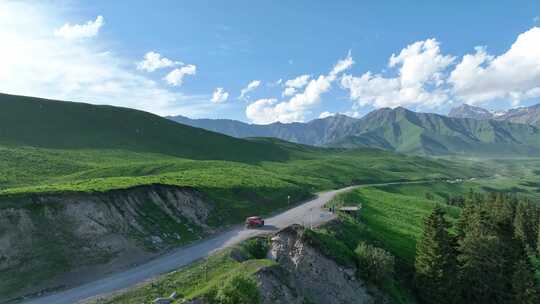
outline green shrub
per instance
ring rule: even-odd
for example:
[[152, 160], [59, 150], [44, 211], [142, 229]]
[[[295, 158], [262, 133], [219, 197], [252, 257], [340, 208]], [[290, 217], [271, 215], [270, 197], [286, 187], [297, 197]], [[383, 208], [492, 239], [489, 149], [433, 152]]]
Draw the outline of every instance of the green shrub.
[[268, 250], [269, 250], [269, 242], [267, 238], [265, 237], [256, 237], [247, 240], [243, 243], [243, 247], [249, 255], [253, 258], [258, 259], [262, 259], [266, 258]]
[[257, 304], [261, 303], [261, 297], [256, 283], [254, 279], [242, 274], [241, 274], [230, 277], [217, 291], [210, 293], [212, 298], [209, 302], [217, 304]]
[[359, 272], [361, 276], [370, 281], [378, 284], [382, 283], [393, 276], [395, 260], [394, 256], [383, 249], [361, 242], [355, 250], [359, 268]]
[[346, 266], [354, 266], [355, 262], [355, 256], [353, 251], [347, 247], [344, 243], [337, 239], [333, 236], [323, 232], [315, 231], [310, 229], [306, 229], [303, 236], [307, 243], [312, 246], [318, 249], [326, 256], [332, 259], [339, 264]]

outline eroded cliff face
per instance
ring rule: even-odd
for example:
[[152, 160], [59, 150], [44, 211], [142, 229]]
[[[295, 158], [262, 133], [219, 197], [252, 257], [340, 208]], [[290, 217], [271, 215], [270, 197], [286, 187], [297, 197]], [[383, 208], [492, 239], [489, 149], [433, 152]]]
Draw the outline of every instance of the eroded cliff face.
[[100, 193], [68, 194], [33, 196], [18, 198], [16, 202], [3, 201], [3, 205], [20, 206], [0, 209], [0, 300], [49, 288], [57, 288], [85, 281], [86, 274], [96, 275], [139, 262], [174, 245], [184, 244], [197, 239], [212, 232], [206, 221], [212, 210], [212, 204], [200, 193], [194, 189], [159, 185], [152, 185]]
[[264, 304], [274, 304], [287, 303], [300, 304], [311, 303], [315, 304], [370, 303], [384, 303], [389, 302], [382, 294], [372, 287], [368, 287], [363, 281], [357, 279], [355, 275], [357, 270], [353, 268], [345, 268], [339, 265], [334, 261], [326, 257], [317, 249], [309, 245], [302, 237], [305, 228], [298, 225], [293, 225], [277, 233], [271, 240], [271, 246], [268, 257], [276, 261], [278, 265], [260, 270], [256, 275]]

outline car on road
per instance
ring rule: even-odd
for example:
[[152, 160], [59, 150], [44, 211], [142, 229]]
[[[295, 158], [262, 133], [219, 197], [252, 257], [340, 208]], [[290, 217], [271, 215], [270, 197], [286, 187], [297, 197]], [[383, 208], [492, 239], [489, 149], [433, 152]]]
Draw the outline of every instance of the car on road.
[[264, 225], [264, 220], [259, 216], [252, 216], [245, 219], [245, 227], [248, 228], [254, 228], [263, 227]]

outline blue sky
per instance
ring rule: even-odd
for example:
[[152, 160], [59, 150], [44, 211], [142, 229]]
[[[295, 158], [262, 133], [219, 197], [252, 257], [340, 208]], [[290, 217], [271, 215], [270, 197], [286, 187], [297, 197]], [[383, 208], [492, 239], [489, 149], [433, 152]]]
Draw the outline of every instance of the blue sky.
[[[417, 110], [444, 113], [451, 107], [464, 102], [496, 109], [527, 105], [539, 102], [540, 92], [540, 27], [540, 2], [534, 1], [362, 1], [73, 1], [53, 1], [33, 2], [0, 0], [0, 38], [11, 46], [0, 50], [0, 92], [131, 107], [165, 115], [180, 114], [192, 117], [228, 118], [258, 123], [301, 121], [338, 113], [360, 116], [376, 108], [402, 106]], [[251, 83], [251, 89], [240, 99], [241, 91]]]

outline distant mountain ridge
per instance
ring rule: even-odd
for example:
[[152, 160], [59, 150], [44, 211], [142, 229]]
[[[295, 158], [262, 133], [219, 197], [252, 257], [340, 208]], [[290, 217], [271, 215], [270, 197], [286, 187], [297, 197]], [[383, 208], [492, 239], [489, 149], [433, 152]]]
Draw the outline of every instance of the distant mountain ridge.
[[466, 104], [463, 104], [452, 109], [449, 113], [448, 117], [459, 118], [468, 118], [480, 120], [485, 119], [490, 119], [502, 121], [507, 121], [515, 123], [534, 125], [540, 127], [540, 104], [527, 107], [522, 107], [511, 109], [506, 111], [498, 112], [491, 111], [483, 108]]
[[[284, 148], [269, 141], [238, 139], [252, 137], [269, 137], [306, 145], [350, 148], [369, 147], [404, 153], [426, 155], [507, 156], [540, 156], [540, 127], [528, 124], [538, 122], [540, 106], [515, 109], [488, 119], [451, 117], [429, 113], [417, 113], [400, 107], [393, 109], [385, 108], [374, 111], [361, 118], [354, 118], [343, 115], [336, 115], [303, 123], [276, 123], [265, 125], [255, 125], [232, 120], [192, 119], [184, 117], [170, 117], [166, 119], [149, 113], [131, 109], [0, 94], [0, 144], [61, 149], [98, 149], [102, 148], [157, 153], [192, 159], [206, 159], [251, 162], [288, 159], [289, 153]], [[461, 111], [454, 111], [452, 115], [487, 115], [489, 111], [464, 105]]]
[[381, 109], [370, 113], [360, 120], [355, 133], [331, 145], [348, 147], [363, 146], [378, 147], [388, 150], [407, 153], [430, 155], [461, 155], [494, 156], [520, 155], [525, 156], [540, 155], [540, 130], [536, 127], [524, 124], [517, 124], [504, 121], [486, 120], [480, 120], [465, 118], [453, 118], [442, 115], [427, 113], [418, 113], [403, 108]]
[[[190, 119], [185, 117], [168, 117], [178, 122], [238, 137], [252, 137], [257, 136], [274, 137], [293, 142], [311, 145], [339, 147], [374, 147], [391, 151], [424, 155], [459, 155], [482, 156], [540, 156], [540, 131], [538, 127], [526, 124], [491, 119], [483, 109], [467, 109], [460, 114], [454, 110], [454, 114], [468, 116], [464, 118], [447, 116], [429, 113], [418, 113], [400, 107], [393, 109], [385, 108], [374, 111], [359, 119], [341, 115], [337, 115], [302, 123], [274, 123], [266, 125], [258, 125], [229, 120]], [[475, 119], [471, 113], [483, 114], [489, 119]]]
[[485, 119], [493, 119], [496, 115], [495, 113], [486, 109], [479, 107], [466, 104], [462, 104], [461, 106], [455, 107], [451, 109], [448, 115], [449, 117], [458, 118], [466, 118], [482, 120]]
[[240, 138], [253, 137], [273, 137], [297, 143], [319, 146], [323, 146], [330, 142], [335, 141], [349, 134], [354, 126], [358, 121], [358, 119], [339, 114], [322, 119], [316, 119], [306, 123], [289, 123], [285, 124], [280, 122], [264, 125], [250, 124], [234, 120], [222, 119], [192, 119], [182, 116], [172, 116], [166, 117], [172, 120], [180, 123]]

